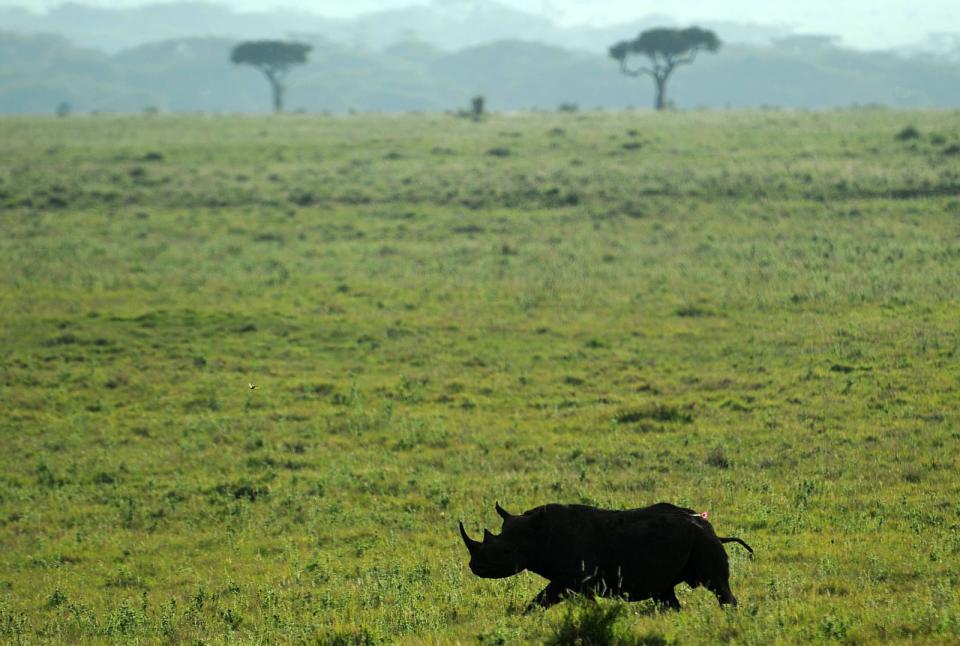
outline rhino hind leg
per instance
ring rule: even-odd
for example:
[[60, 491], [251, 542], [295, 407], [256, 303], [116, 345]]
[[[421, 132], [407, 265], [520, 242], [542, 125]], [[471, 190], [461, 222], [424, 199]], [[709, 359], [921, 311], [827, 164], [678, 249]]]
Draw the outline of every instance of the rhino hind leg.
[[727, 582], [723, 582], [722, 584], [715, 584], [712, 582], [705, 584], [716, 596], [721, 607], [727, 605], [734, 607], [737, 607], [738, 603], [736, 598], [733, 594]]
[[692, 587], [696, 587], [691, 581], [701, 584], [713, 593], [721, 606], [729, 605], [733, 607], [737, 607], [737, 600], [729, 587], [729, 568], [727, 556], [720, 541], [714, 537], [710, 540], [701, 540], [694, 552], [688, 569], [685, 573], [685, 577]]

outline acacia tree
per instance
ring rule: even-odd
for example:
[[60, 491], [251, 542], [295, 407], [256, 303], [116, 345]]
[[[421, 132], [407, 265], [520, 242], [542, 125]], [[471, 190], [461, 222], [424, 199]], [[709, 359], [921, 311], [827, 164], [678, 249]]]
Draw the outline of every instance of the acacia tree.
[[[700, 50], [716, 52], [722, 44], [714, 32], [696, 27], [685, 29], [656, 28], [644, 31], [631, 41], [620, 41], [609, 48], [609, 55], [619, 62], [622, 73], [632, 77], [647, 75], [653, 77], [656, 87], [655, 108], [662, 111], [666, 105], [666, 83], [677, 66], [692, 63]], [[628, 65], [628, 59], [631, 54], [647, 56], [650, 65], [631, 69]]]
[[245, 64], [250, 65], [262, 71], [271, 85], [273, 96], [274, 112], [281, 112], [283, 108], [283, 100], [285, 88], [284, 83], [286, 75], [292, 66], [305, 63], [311, 46], [306, 44], [293, 42], [264, 40], [265, 41], [252, 41], [241, 43], [234, 47], [231, 53], [231, 61], [235, 64]]

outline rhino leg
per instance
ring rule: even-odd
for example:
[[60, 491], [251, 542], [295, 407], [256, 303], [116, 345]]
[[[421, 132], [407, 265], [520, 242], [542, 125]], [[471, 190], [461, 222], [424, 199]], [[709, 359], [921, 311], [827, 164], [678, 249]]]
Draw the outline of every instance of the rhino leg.
[[525, 612], [529, 613], [538, 608], [547, 608], [556, 604], [575, 593], [573, 586], [567, 581], [552, 581], [531, 600], [527, 607]]
[[720, 541], [715, 537], [711, 536], [698, 542], [691, 557], [691, 562], [685, 577], [688, 581], [692, 579], [701, 584], [713, 593], [721, 606], [729, 605], [736, 607], [737, 601], [729, 586], [729, 567], [727, 555]]
[[681, 607], [672, 587], [652, 595], [652, 598], [659, 609], [679, 611]]
[[728, 583], [716, 584], [709, 582], [705, 585], [716, 595], [720, 606], [729, 605], [733, 607], [737, 607], [738, 603], [730, 588]]
[[729, 580], [729, 572], [725, 557], [719, 564], [715, 563], [711, 565], [711, 569], [708, 576], [702, 581], [703, 585], [715, 595], [721, 607], [722, 606], [728, 605], [735, 607], [738, 605], [737, 600], [730, 589]]

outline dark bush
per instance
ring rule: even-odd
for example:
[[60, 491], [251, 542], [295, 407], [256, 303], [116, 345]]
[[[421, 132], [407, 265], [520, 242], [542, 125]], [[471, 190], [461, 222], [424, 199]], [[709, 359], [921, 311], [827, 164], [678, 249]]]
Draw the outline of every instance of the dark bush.
[[479, 120], [485, 115], [485, 97], [481, 95], [476, 95], [471, 100], [471, 117], [475, 120]]
[[920, 133], [916, 128], [912, 126], [907, 126], [900, 130], [896, 136], [896, 139], [900, 141], [905, 141], [920, 138]]

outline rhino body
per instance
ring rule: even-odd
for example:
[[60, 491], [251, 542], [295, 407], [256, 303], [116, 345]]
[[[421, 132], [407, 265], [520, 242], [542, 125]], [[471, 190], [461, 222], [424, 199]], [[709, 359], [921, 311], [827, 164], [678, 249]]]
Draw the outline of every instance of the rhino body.
[[705, 517], [692, 510], [665, 503], [629, 510], [609, 510], [583, 505], [547, 504], [513, 516], [497, 504], [496, 508], [504, 522], [500, 536], [485, 530], [482, 542], [471, 539], [460, 523], [461, 536], [470, 553], [470, 568], [475, 575], [486, 578], [504, 578], [528, 569], [550, 582], [530, 603], [528, 609], [551, 606], [572, 594], [583, 593], [622, 598], [633, 601], [651, 598], [663, 607], [680, 609], [673, 587], [682, 582], [694, 588], [702, 585], [715, 594], [720, 604], [736, 606], [737, 602], [729, 587], [729, 565], [723, 543], [734, 541], [753, 551], [745, 542], [735, 537], [718, 537]]

